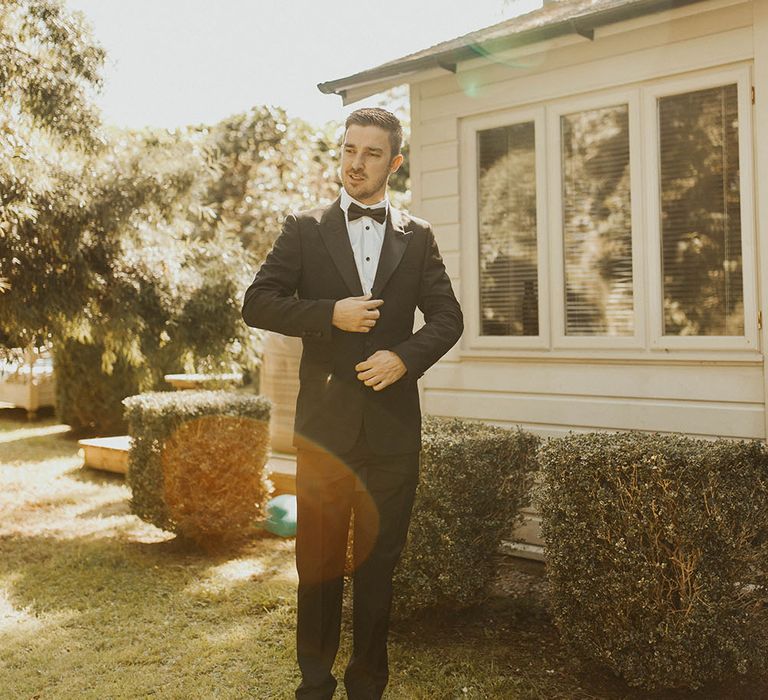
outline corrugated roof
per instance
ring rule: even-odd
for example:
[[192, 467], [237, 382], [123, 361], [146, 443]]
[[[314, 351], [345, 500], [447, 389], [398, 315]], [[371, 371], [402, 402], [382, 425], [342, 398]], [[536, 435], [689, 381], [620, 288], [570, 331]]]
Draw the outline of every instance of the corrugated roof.
[[444, 42], [397, 59], [346, 77], [318, 84], [320, 91], [327, 94], [337, 93], [343, 97], [346, 90], [359, 85], [402, 76], [437, 67], [456, 72], [456, 64], [476, 57], [575, 33], [591, 39], [596, 28], [636, 17], [696, 3], [704, 0], [561, 0], [545, 4], [542, 8]]

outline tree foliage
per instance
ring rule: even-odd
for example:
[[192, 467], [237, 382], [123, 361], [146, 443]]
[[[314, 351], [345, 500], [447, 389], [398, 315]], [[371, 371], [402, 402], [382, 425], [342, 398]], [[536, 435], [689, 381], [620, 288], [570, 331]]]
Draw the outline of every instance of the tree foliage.
[[[338, 193], [339, 144], [344, 128], [334, 122], [318, 129], [300, 119], [288, 119], [283, 109], [257, 106], [212, 125], [197, 125], [176, 129], [118, 129], [103, 126], [91, 95], [100, 88], [104, 50], [95, 42], [81, 14], [68, 12], [59, 0], [13, 0], [0, 5], [0, 85], [4, 98], [0, 111], [0, 350], [52, 344], [58, 357], [62, 382], [94, 381], [85, 393], [74, 386], [61, 386], [60, 399], [78, 404], [58, 408], [80, 427], [97, 430], [110, 402], [118, 406], [125, 392], [161, 388], [165, 372], [252, 371], [258, 362], [259, 335], [241, 323], [241, 294], [274, 241], [288, 212], [330, 202]], [[91, 408], [82, 405], [89, 394], [103, 399]]]
[[284, 216], [290, 211], [307, 208], [333, 199], [337, 192], [337, 169], [338, 155], [332, 123], [323, 128], [314, 128], [301, 119], [289, 120], [283, 108], [253, 107], [245, 112], [231, 116], [210, 127], [204, 125], [190, 131], [196, 136], [204, 136], [211, 153], [213, 174], [207, 177], [202, 198], [207, 216], [200, 219], [196, 227], [194, 239], [208, 244], [234, 239], [239, 240], [252, 262], [261, 263], [281, 227]]
[[[81, 184], [84, 158], [99, 151], [104, 142], [98, 128], [98, 115], [89, 98], [89, 91], [100, 87], [104, 52], [93, 40], [81, 17], [66, 13], [62, 5], [54, 0], [9, 0], [0, 6], [0, 117], [0, 292], [0, 337], [8, 344], [27, 344], [49, 329], [40, 315], [70, 312], [77, 297], [77, 284], [82, 282], [82, 271], [74, 264], [73, 253], [78, 251], [85, 197]], [[62, 235], [52, 234], [47, 224], [65, 212], [69, 225]], [[99, 255], [92, 247], [85, 255]]]
[[91, 92], [102, 85], [101, 69], [105, 56], [104, 48], [95, 43], [81, 13], [69, 13], [59, 0], [5, 0], [0, 7], [0, 92], [4, 95], [0, 107], [0, 117], [4, 134], [3, 145], [13, 150], [5, 151], [3, 155], [29, 160], [36, 145], [31, 142], [33, 129], [44, 129], [67, 145], [77, 144], [90, 149], [98, 144], [99, 115], [91, 100]]

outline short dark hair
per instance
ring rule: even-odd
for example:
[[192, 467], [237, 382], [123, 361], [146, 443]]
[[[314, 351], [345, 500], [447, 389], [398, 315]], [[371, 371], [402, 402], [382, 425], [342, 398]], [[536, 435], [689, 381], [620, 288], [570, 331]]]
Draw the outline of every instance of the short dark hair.
[[376, 126], [383, 129], [388, 132], [391, 150], [391, 158], [400, 153], [403, 137], [403, 132], [401, 124], [398, 118], [392, 113], [382, 108], [376, 107], [370, 108], [361, 108], [354, 111], [348, 116], [345, 122], [345, 134], [351, 125], [372, 126]]

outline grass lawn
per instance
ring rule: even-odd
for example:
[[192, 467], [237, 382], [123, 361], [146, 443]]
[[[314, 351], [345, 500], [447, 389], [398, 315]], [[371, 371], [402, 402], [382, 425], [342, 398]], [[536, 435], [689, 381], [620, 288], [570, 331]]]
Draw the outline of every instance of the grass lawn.
[[[292, 541], [268, 536], [233, 554], [208, 555], [179, 542], [170, 534], [145, 523], [129, 513], [129, 491], [121, 477], [82, 469], [76, 441], [49, 415], [29, 424], [21, 411], [0, 407], [0, 699], [55, 699], [100, 700], [148, 698], [291, 699], [299, 678], [293, 657], [296, 583]], [[495, 596], [484, 606], [444, 618], [436, 616], [394, 622], [390, 634], [390, 684], [384, 698], [391, 700], [475, 698], [768, 698], [768, 685], [710, 689], [706, 692], [653, 695], [632, 690], [605, 673], [581, 671], [563, 649], [538, 596]], [[347, 596], [341, 646], [334, 672], [340, 680], [350, 652], [350, 600]], [[341, 681], [335, 697], [345, 698]]]

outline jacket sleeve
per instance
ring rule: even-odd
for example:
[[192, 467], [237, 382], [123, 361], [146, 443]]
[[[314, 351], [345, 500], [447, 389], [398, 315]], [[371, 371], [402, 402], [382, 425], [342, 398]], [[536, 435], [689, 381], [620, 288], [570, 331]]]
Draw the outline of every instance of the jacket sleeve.
[[302, 272], [302, 254], [298, 220], [294, 214], [289, 214], [285, 220], [281, 232], [251, 284], [245, 292], [242, 310], [243, 321], [249, 326], [277, 332], [285, 335], [330, 340], [332, 331], [332, 319], [335, 300], [298, 299], [297, 294]]
[[407, 340], [391, 348], [402, 360], [408, 370], [405, 378], [415, 381], [445, 354], [459, 339], [463, 331], [463, 314], [454, 293], [431, 228], [428, 228], [426, 246], [418, 304], [419, 309], [423, 312], [425, 324]]

